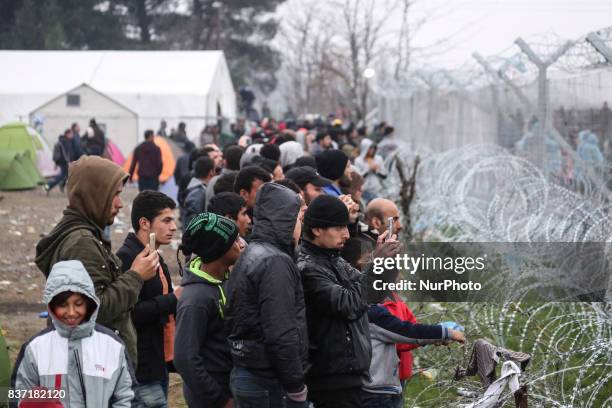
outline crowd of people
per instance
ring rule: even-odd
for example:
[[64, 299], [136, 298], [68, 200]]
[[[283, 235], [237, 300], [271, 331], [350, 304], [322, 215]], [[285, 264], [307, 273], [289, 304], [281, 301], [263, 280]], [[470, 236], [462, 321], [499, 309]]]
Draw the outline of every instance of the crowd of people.
[[[141, 173], [138, 194], [130, 205], [132, 230], [116, 253], [104, 233], [123, 206], [121, 194], [135, 168], [128, 173], [112, 162], [89, 152], [70, 164], [66, 186], [68, 204], [59, 223], [37, 244], [35, 263], [47, 279], [44, 296], [50, 315], [49, 327], [22, 345], [11, 381], [15, 389], [65, 390], [59, 401], [65, 406], [168, 407], [168, 373], [177, 372], [183, 380], [183, 395], [189, 407], [401, 407], [403, 390], [412, 375], [412, 350], [423, 345], [466, 341], [457, 324], [427, 324], [418, 322], [410, 309], [396, 293], [373, 290], [372, 258], [394, 256], [400, 252], [401, 217], [395, 202], [382, 197], [386, 174], [376, 143], [394, 132], [392, 127], [381, 123], [372, 134], [337, 121], [300, 125], [266, 120], [249, 128], [239, 122], [221, 147], [215, 138], [201, 147], [183, 146], [190, 151], [178, 159], [174, 176], [180, 191], [174, 198], [157, 191], [157, 165], [148, 166], [158, 154], [150, 145], [154, 132], [146, 131], [145, 142], [134, 151]], [[182, 277], [180, 286], [173, 286], [167, 261], [157, 250], [171, 241], [182, 230], [177, 260]], [[400, 271], [386, 271], [385, 279], [395, 282]]]
[[59, 174], [43, 186], [47, 194], [55, 187], [59, 185], [63, 193], [68, 174], [68, 170], [69, 164], [79, 159], [83, 154], [101, 156], [105, 153], [106, 141], [104, 131], [97, 123], [94, 117], [92, 118], [84, 134], [81, 135], [81, 129], [79, 124], [75, 122], [60, 135], [58, 137], [58, 141], [54, 144], [52, 156], [52, 160], [60, 171]]

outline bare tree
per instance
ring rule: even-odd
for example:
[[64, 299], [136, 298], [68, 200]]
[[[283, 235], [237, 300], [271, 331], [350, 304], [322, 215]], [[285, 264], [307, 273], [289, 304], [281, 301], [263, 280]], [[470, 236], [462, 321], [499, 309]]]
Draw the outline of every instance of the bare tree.
[[289, 85], [283, 88], [283, 95], [286, 102], [294, 111], [302, 114], [317, 111], [325, 111], [331, 109], [330, 101], [334, 99], [330, 85], [335, 77], [320, 67], [326, 64], [328, 50], [330, 49], [333, 33], [328, 27], [325, 16], [313, 2], [312, 7], [306, 7], [301, 11], [296, 12], [281, 29], [282, 46], [284, 59], [282, 76]]
[[414, 2], [410, 0], [402, 0], [402, 20], [397, 39], [397, 58], [394, 73], [394, 79], [400, 79], [401, 73], [405, 72], [409, 69], [411, 56], [410, 51], [411, 38], [409, 12]]
[[[383, 2], [375, 0], [335, 0], [323, 5], [319, 2], [304, 2], [304, 14], [294, 13], [285, 21], [283, 35], [285, 44], [283, 51], [287, 79], [286, 101], [302, 112], [318, 108], [334, 109], [330, 104], [341, 102], [350, 107], [355, 120], [364, 119], [369, 111], [371, 87], [364, 75], [366, 68], [375, 68], [380, 77], [401, 80], [412, 66], [415, 55], [423, 55], [423, 49], [414, 46], [414, 38], [429, 21], [440, 16], [440, 11], [445, 11], [444, 7], [434, 7], [430, 10], [416, 12], [414, 6], [421, 0], [392, 0]], [[401, 12], [400, 26], [394, 15]], [[432, 49], [441, 44], [430, 45]], [[313, 101], [313, 95], [318, 97]]]
[[[357, 120], [365, 118], [368, 108], [369, 87], [363, 73], [366, 68], [374, 66], [384, 50], [381, 41], [388, 18], [396, 7], [398, 0], [394, 0], [381, 7], [381, 2], [373, 0], [337, 0], [324, 7], [308, 7], [303, 16], [293, 16], [285, 25], [284, 62], [294, 96], [287, 98], [289, 103], [292, 99], [298, 111], [316, 109], [320, 111], [331, 110], [340, 102], [350, 106]], [[317, 95], [317, 100], [313, 100], [313, 95]]]
[[381, 3], [374, 0], [345, 0], [334, 2], [334, 7], [342, 13], [342, 23], [334, 41], [336, 45], [332, 54], [334, 58], [327, 63], [323, 68], [332, 72], [343, 81], [346, 87], [350, 104], [353, 108], [357, 120], [364, 119], [367, 113], [369, 90], [367, 82], [363, 75], [364, 70], [375, 65], [384, 48], [381, 43], [382, 38], [384, 34], [383, 29], [386, 25], [391, 14], [397, 7], [398, 1], [386, 2], [385, 6], [381, 7]]
[[304, 13], [295, 17], [289, 21], [288, 25], [281, 28], [281, 34], [284, 41], [285, 56], [284, 63], [285, 73], [291, 86], [284, 89], [284, 96], [288, 104], [294, 111], [302, 113], [307, 112], [310, 104], [311, 86], [311, 79], [313, 71], [311, 58], [312, 56], [311, 43], [313, 34], [312, 23], [315, 12], [315, 8], [307, 8]]

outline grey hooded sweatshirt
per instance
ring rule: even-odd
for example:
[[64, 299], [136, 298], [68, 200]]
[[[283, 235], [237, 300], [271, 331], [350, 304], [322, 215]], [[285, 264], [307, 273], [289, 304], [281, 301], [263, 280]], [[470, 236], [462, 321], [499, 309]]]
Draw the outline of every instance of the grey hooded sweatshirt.
[[75, 327], [66, 326], [49, 310], [53, 325], [40, 332], [23, 345], [17, 359], [11, 380], [11, 387], [17, 390], [29, 390], [36, 387], [42, 387], [52, 390], [62, 390], [66, 393], [60, 401], [66, 407], [111, 407], [115, 408], [130, 407], [134, 394], [132, 390], [132, 372], [127, 361], [125, 347], [121, 339], [110, 330], [95, 323], [100, 302], [96, 295], [91, 278], [80, 261], [71, 260], [56, 263], [49, 274], [44, 292], [44, 302], [48, 305], [55, 296], [66, 291], [80, 293], [95, 301], [97, 307], [88, 320]]
[[428, 325], [403, 321], [394, 316], [382, 305], [374, 304], [369, 306], [368, 313], [370, 336], [372, 347], [372, 357], [369, 369], [369, 379], [363, 384], [362, 389], [367, 392], [381, 394], [401, 394], [402, 390], [398, 369], [399, 360], [395, 346], [399, 343], [424, 345], [446, 340], [450, 337], [449, 331], [446, 327], [439, 325]]

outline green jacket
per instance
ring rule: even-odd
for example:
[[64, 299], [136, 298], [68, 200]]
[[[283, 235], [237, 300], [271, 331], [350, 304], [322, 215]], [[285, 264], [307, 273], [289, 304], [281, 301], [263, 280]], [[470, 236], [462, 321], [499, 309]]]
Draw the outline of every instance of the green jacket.
[[36, 264], [47, 278], [54, 263], [66, 260], [78, 260], [82, 262], [93, 282], [96, 294], [100, 301], [97, 322], [115, 331], [125, 343], [129, 355], [135, 366], [137, 363], [136, 332], [131, 320], [130, 312], [137, 300], [144, 281], [133, 271], [121, 272], [121, 262], [111, 251], [111, 244], [104, 239], [103, 228], [108, 225], [112, 215], [112, 206], [114, 198], [129, 177], [119, 166], [109, 160], [96, 156], [84, 156], [71, 164], [66, 189], [69, 203], [61, 220], [48, 235], [39, 242], [36, 248]]
[[36, 248], [36, 264], [47, 278], [52, 266], [59, 261], [72, 260], [78, 260], [82, 262], [93, 282], [96, 294], [100, 301], [100, 305], [97, 322], [115, 331], [124, 342], [130, 357], [136, 367], [137, 361], [137, 342], [136, 331], [131, 319], [130, 313], [136, 303], [143, 284], [142, 278], [135, 272], [131, 270], [122, 273], [121, 261], [111, 250], [110, 243], [103, 238], [103, 231], [97, 226], [74, 210], [67, 208], [60, 223], [44, 238], [39, 242]]

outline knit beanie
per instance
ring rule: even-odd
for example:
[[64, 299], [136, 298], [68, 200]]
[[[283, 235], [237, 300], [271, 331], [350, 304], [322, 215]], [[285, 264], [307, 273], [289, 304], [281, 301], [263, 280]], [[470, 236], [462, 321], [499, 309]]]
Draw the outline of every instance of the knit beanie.
[[260, 152], [259, 151], [260, 156], [273, 161], [273, 162], [277, 162], [280, 160], [281, 152], [279, 146], [275, 144], [268, 143], [261, 147]]
[[295, 161], [294, 166], [296, 167], [309, 166], [315, 169], [315, 171], [317, 167], [315, 158], [312, 156], [302, 156]]
[[208, 263], [220, 258], [229, 250], [234, 243], [238, 235], [238, 229], [234, 221], [225, 217], [212, 213], [201, 213], [191, 220], [182, 238], [182, 250], [185, 255], [193, 253], [200, 257], [204, 263]]
[[336, 226], [345, 226], [350, 223], [348, 210], [345, 204], [339, 199], [330, 195], [320, 195], [311, 202], [306, 211], [304, 217], [304, 224], [312, 228], [324, 228]]
[[324, 177], [333, 180], [337, 180], [341, 178], [345, 171], [348, 160], [347, 154], [340, 150], [335, 149], [321, 152], [315, 156], [317, 168], [318, 172]]

